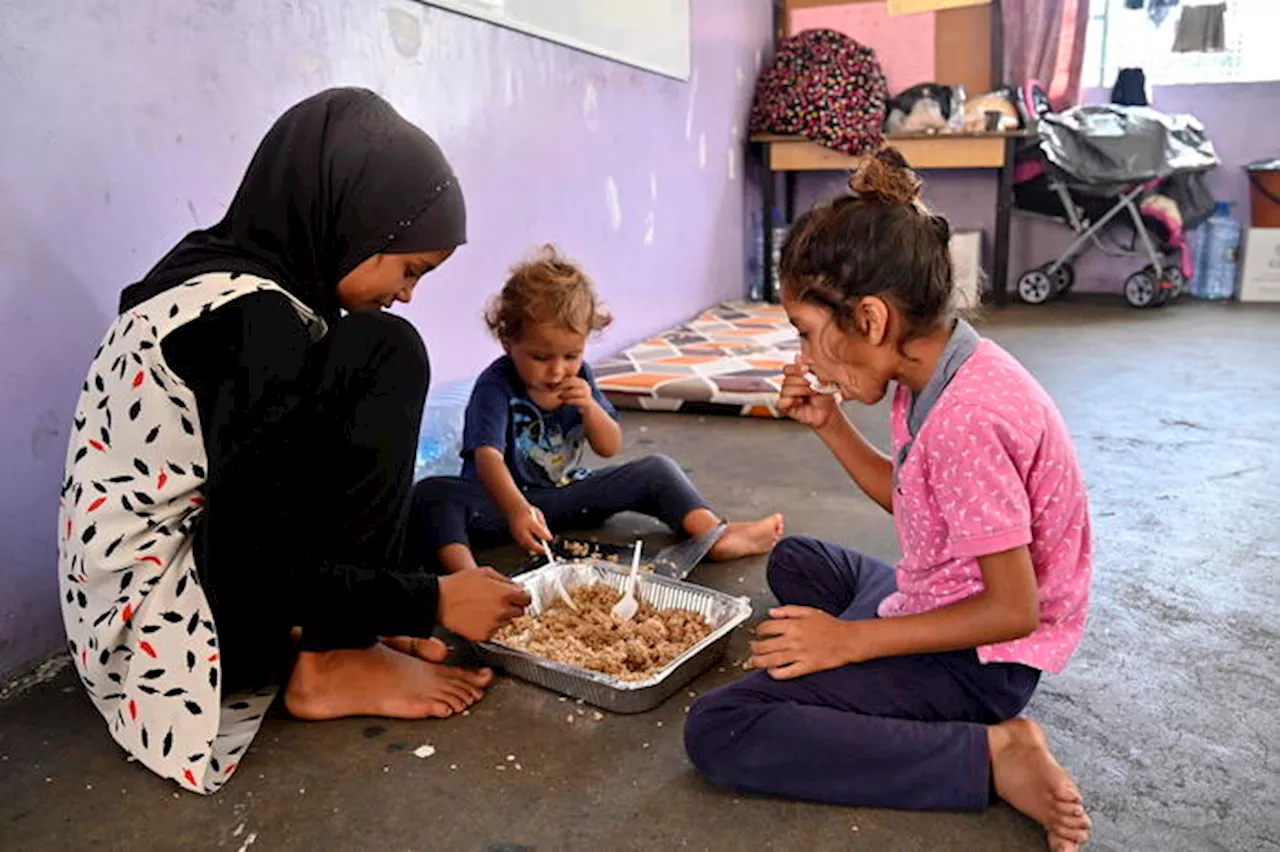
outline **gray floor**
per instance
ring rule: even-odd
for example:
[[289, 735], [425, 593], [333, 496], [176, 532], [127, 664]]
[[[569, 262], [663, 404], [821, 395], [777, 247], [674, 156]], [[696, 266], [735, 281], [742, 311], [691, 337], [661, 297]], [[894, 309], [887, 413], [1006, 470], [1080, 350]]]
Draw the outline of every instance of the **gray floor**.
[[[1280, 310], [1188, 304], [1140, 314], [1106, 301], [1006, 311], [985, 329], [1026, 362], [1058, 401], [1072, 429], [1091, 489], [1098, 548], [1091, 630], [1070, 669], [1044, 683], [1028, 712], [1045, 724], [1062, 761], [1077, 774], [1097, 823], [1095, 848], [1126, 851], [1277, 848], [1280, 669], [1277, 565], [1280, 560], [1280, 366]], [[233, 782], [213, 799], [186, 795], [123, 759], [66, 669], [0, 704], [0, 846], [6, 849], [365, 850], [755, 849], [1004, 850], [1041, 848], [1037, 829], [1004, 806], [981, 815], [907, 814], [738, 797], [707, 788], [690, 772], [679, 741], [685, 696], [645, 715], [564, 718], [578, 708], [522, 683], [504, 680], [464, 719], [416, 723], [356, 719], [318, 725], [269, 720]], [[683, 461], [709, 496], [734, 517], [785, 509], [790, 532], [828, 537], [891, 558], [896, 550], [889, 520], [852, 489], [814, 439], [794, 424], [657, 415], [627, 415], [628, 456], [661, 450]], [[698, 568], [694, 580], [767, 602], [761, 560]], [[699, 692], [733, 677], [746, 636], [738, 635], [727, 660], [690, 687]], [[875, 440], [884, 441], [883, 412], [860, 410], [853, 414]], [[620, 537], [649, 525], [632, 517], [605, 532]], [[438, 750], [426, 760], [411, 753], [426, 742]]]

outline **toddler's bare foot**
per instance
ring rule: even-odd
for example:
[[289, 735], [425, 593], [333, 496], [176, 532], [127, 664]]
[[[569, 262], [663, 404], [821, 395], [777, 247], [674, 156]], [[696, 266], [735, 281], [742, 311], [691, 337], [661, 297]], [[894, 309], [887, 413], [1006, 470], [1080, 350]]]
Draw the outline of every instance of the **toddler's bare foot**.
[[728, 561], [767, 553], [781, 537], [783, 532], [783, 516], [778, 513], [756, 521], [729, 523], [724, 532], [709, 552], [710, 559], [719, 562]]
[[493, 677], [491, 670], [471, 671], [430, 662], [443, 646], [438, 640], [419, 640], [416, 656], [379, 642], [366, 649], [345, 649], [321, 652], [300, 652], [285, 691], [285, 708], [296, 718], [310, 720], [334, 719], [350, 716], [375, 716], [412, 719], [432, 717], [443, 718], [461, 712], [480, 699]]
[[996, 792], [1007, 803], [1045, 827], [1049, 848], [1055, 852], [1074, 852], [1088, 840], [1091, 821], [1084, 808], [1082, 797], [1075, 783], [1053, 756], [1041, 727], [1028, 719], [1018, 718], [988, 728], [988, 744]]

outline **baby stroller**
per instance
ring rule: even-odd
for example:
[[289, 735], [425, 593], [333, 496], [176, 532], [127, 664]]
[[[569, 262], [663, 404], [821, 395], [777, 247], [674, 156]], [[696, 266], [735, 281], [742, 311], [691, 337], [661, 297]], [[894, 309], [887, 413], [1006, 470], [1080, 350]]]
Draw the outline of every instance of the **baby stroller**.
[[1189, 115], [1169, 116], [1146, 107], [1106, 105], [1076, 107], [1055, 115], [1043, 91], [1033, 81], [1021, 93], [1033, 142], [1019, 153], [1014, 176], [1015, 209], [1022, 213], [1068, 225], [1077, 237], [1057, 259], [1025, 271], [1018, 279], [1017, 290], [1023, 301], [1038, 305], [1067, 292], [1074, 283], [1073, 261], [1093, 246], [1111, 257], [1144, 258], [1148, 264], [1125, 279], [1123, 291], [1128, 304], [1139, 308], [1162, 305], [1180, 295], [1193, 272], [1184, 234], [1212, 213], [1213, 201], [1204, 184], [1204, 173], [1220, 163], [1200, 123]]

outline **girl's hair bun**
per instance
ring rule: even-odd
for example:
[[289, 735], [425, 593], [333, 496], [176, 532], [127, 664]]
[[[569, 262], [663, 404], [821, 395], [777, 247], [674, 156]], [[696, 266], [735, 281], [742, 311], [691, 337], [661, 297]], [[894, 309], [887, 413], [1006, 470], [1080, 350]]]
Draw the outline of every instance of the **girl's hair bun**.
[[891, 204], [912, 205], [918, 204], [921, 199], [922, 181], [910, 167], [897, 149], [886, 146], [865, 158], [860, 166], [850, 174], [849, 188], [856, 195], [862, 198]]
[[932, 213], [921, 199], [922, 182], [897, 150], [886, 146], [867, 158], [849, 178], [850, 191], [805, 212], [792, 224], [782, 250], [779, 273], [787, 299], [807, 302], [829, 310], [847, 334], [861, 331], [853, 320], [859, 299], [879, 296], [898, 309], [903, 320], [898, 345], [944, 325], [953, 316], [954, 268], [948, 245], [952, 231], [945, 217]]

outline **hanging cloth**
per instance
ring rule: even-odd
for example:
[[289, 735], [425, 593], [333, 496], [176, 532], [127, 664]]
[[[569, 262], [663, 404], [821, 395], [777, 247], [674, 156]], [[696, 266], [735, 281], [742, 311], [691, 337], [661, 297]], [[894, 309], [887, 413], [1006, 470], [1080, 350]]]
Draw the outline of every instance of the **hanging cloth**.
[[1226, 49], [1225, 26], [1226, 2], [1207, 5], [1188, 6], [1183, 8], [1177, 26], [1173, 47], [1174, 53], [1221, 52]]
[[1111, 103], [1127, 106], [1149, 106], [1149, 100], [1147, 93], [1145, 73], [1141, 68], [1124, 68], [1119, 72], [1111, 94]]
[[1169, 15], [1173, 8], [1179, 5], [1180, 0], [1149, 0], [1148, 9], [1148, 16], [1154, 26], [1159, 27]]

